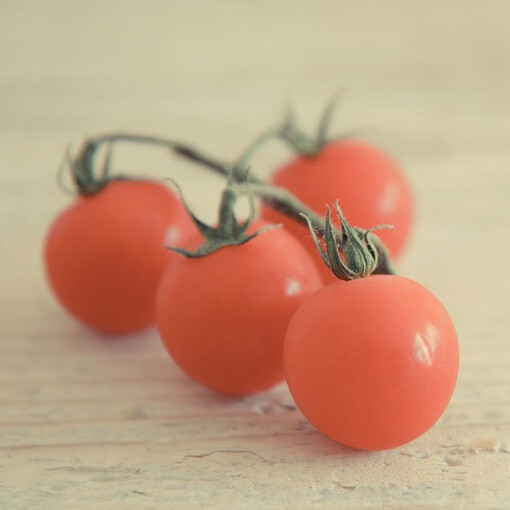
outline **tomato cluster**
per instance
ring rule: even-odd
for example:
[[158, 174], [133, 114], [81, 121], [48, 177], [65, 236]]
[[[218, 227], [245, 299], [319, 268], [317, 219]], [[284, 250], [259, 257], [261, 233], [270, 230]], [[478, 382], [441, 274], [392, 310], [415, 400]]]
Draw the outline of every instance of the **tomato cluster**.
[[[48, 279], [57, 298], [70, 313], [92, 328], [114, 334], [129, 333], [156, 324], [164, 345], [176, 364], [191, 378], [215, 391], [233, 395], [244, 395], [268, 389], [285, 379], [299, 408], [316, 428], [342, 444], [361, 449], [387, 449], [403, 444], [426, 432], [442, 415], [454, 390], [458, 368], [458, 345], [454, 327], [443, 305], [420, 284], [381, 269], [381, 257], [385, 258], [384, 246], [368, 229], [377, 224], [391, 224], [395, 229], [381, 231], [380, 237], [393, 257], [401, 253], [410, 232], [412, 217], [412, 195], [399, 167], [386, 153], [362, 141], [344, 139], [318, 144], [315, 153], [300, 154], [274, 173], [271, 183], [242, 184], [239, 172], [231, 171], [229, 184], [224, 192], [217, 225], [210, 226], [199, 220], [167, 186], [151, 181], [110, 178], [91, 187], [91, 172], [82, 173], [89, 160], [75, 162], [76, 180], [81, 196], [55, 220], [47, 235], [44, 256]], [[259, 219], [238, 222], [233, 207], [238, 195], [247, 193], [253, 205], [252, 190], [265, 199]], [[324, 222], [309, 219], [338, 199], [343, 209], [337, 208], [339, 222], [333, 223], [329, 211]], [[196, 160], [210, 161], [181, 146], [177, 152]], [[304, 213], [303, 225], [295, 221]], [[82, 188], [84, 174], [89, 187]]]

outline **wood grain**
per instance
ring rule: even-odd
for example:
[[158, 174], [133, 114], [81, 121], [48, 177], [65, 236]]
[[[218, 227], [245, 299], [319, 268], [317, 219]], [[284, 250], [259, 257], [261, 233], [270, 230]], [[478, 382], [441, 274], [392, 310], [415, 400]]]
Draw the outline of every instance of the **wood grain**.
[[[226, 1], [10, 1], [0, 1], [0, 509], [116, 508], [510, 508], [510, 343], [508, 265], [510, 230], [510, 51], [508, 2], [419, 1]], [[303, 125], [312, 126], [325, 99], [339, 86], [345, 91], [335, 127], [340, 132], [354, 132], [387, 148], [404, 164], [417, 198], [416, 231], [399, 271], [429, 287], [449, 309], [458, 330], [461, 348], [461, 368], [458, 386], [449, 408], [434, 429], [410, 444], [384, 453], [357, 452], [334, 443], [316, 432], [295, 407], [285, 386], [242, 400], [218, 396], [187, 380], [166, 356], [154, 330], [119, 340], [104, 339], [73, 321], [59, 308], [46, 285], [41, 263], [41, 248], [46, 229], [57, 212], [71, 200], [56, 186], [55, 171], [68, 141], [76, 145], [84, 135], [119, 129], [161, 134], [192, 142], [221, 157], [233, 158], [257, 132], [278, 119], [288, 96], [298, 104]], [[116, 165], [131, 172], [178, 178], [195, 208], [207, 218], [213, 215], [222, 181], [154, 149], [125, 147], [116, 154]], [[275, 146], [255, 157], [254, 170], [264, 177], [287, 153]]]

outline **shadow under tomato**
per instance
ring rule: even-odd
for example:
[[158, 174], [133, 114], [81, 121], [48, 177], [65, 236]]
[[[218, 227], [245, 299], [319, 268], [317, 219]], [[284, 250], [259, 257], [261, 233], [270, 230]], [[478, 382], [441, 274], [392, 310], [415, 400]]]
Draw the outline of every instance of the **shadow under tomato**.
[[[254, 451], [266, 452], [287, 452], [293, 460], [320, 460], [326, 457], [337, 459], [358, 459], [378, 454], [342, 445], [330, 439], [315, 429], [302, 414], [293, 401], [286, 384], [282, 383], [270, 390], [242, 397], [223, 395], [202, 386], [182, 374], [182, 380], [179, 376], [179, 381], [189, 392], [190, 397], [203, 402], [204, 421], [228, 417], [229, 428], [222, 440], [234, 441], [241, 447], [246, 446]], [[275, 459], [275, 462], [285, 462], [285, 458]]]

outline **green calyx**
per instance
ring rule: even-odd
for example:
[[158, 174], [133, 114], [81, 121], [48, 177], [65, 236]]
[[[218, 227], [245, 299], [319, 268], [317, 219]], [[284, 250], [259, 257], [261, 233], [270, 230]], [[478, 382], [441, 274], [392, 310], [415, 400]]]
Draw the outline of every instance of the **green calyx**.
[[338, 99], [338, 94], [335, 94], [327, 103], [319, 120], [318, 128], [315, 137], [310, 137], [307, 135], [296, 126], [295, 116], [293, 111], [289, 108], [287, 115], [278, 133], [279, 137], [284, 141], [296, 152], [301, 155], [311, 157], [318, 155], [330, 140], [328, 134], [331, 123], [336, 107]]
[[[282, 123], [263, 132], [256, 138], [249, 145], [238, 158], [234, 166], [242, 170], [246, 167], [247, 163], [258, 150], [269, 141], [275, 139], [280, 140], [287, 144], [294, 152], [307, 157], [312, 157], [320, 154], [326, 144], [333, 140], [328, 135], [330, 126], [335, 110], [337, 102], [337, 93], [327, 103], [320, 118], [318, 128], [314, 137], [311, 137], [304, 133], [297, 125], [294, 111], [288, 106], [286, 115]], [[234, 179], [238, 181], [243, 181], [237, 178], [236, 170], [234, 168]]]
[[63, 174], [64, 170], [69, 169], [74, 183], [79, 194], [83, 196], [90, 196], [97, 193], [113, 180], [125, 179], [123, 176], [118, 176], [112, 177], [110, 172], [112, 157], [112, 147], [111, 143], [108, 144], [103, 162], [100, 171], [96, 174], [94, 167], [94, 159], [100, 143], [86, 142], [80, 152], [74, 158], [71, 154], [68, 146], [58, 174], [61, 186], [65, 189]]
[[249, 202], [250, 212], [248, 218], [242, 222], [238, 221], [234, 211], [234, 205], [238, 197], [238, 193], [232, 181], [230, 177], [228, 186], [223, 190], [218, 217], [218, 223], [216, 227], [211, 226], [206, 224], [202, 221], [194, 214], [186, 203], [180, 188], [174, 181], [172, 181], [180, 193], [183, 204], [192, 220], [205, 240], [196, 250], [192, 252], [180, 247], [166, 247], [188, 258], [197, 258], [206, 256], [217, 251], [223, 247], [241, 245], [246, 243], [269, 229], [280, 227], [282, 225], [268, 225], [257, 230], [253, 233], [249, 234], [247, 232], [254, 218], [255, 211], [254, 200], [248, 185], [248, 190], [247, 194]]
[[[330, 208], [327, 204], [327, 209], [323, 239], [324, 246], [318, 238], [317, 234], [309, 218], [305, 214], [301, 214], [306, 219], [316, 247], [323, 261], [328, 267], [339, 279], [348, 280], [367, 277], [377, 269], [378, 263], [378, 252], [371, 237], [371, 232], [376, 229], [394, 227], [387, 225], [381, 225], [375, 226], [365, 231], [349, 224], [343, 214], [337, 201], [334, 206], [341, 224], [341, 233], [340, 240], [336, 234], [332, 221]], [[340, 255], [340, 251], [344, 254], [344, 260]]]

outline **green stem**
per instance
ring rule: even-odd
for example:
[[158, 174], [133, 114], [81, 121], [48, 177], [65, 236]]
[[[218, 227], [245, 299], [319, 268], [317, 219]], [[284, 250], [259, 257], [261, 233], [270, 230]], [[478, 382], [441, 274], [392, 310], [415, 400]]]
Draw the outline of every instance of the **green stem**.
[[94, 172], [95, 165], [94, 163], [98, 150], [104, 145], [112, 146], [114, 144], [120, 142], [147, 144], [168, 148], [180, 155], [186, 158], [197, 162], [220, 174], [225, 176], [229, 175], [229, 171], [225, 165], [200, 153], [194, 149], [186, 145], [176, 141], [156, 136], [151, 136], [128, 133], [114, 133], [97, 136], [85, 141], [75, 160], [68, 159], [72, 172], [72, 176], [80, 194], [85, 195], [91, 195], [99, 191], [110, 181], [115, 179], [124, 178], [121, 176], [112, 177], [105, 173], [101, 176], [96, 176]]
[[269, 129], [262, 133], [243, 151], [234, 164], [234, 170], [237, 170], [235, 177], [235, 180], [239, 181], [237, 173], [241, 172], [249, 167], [249, 162], [253, 156], [264, 144], [273, 139], [281, 137], [283, 127], [278, 127]]
[[[282, 213], [307, 227], [308, 226], [307, 217], [311, 226], [323, 237], [325, 233], [326, 225], [324, 217], [316, 213], [309, 208], [294, 195], [286, 189], [265, 183], [259, 182], [250, 182], [249, 184], [243, 183], [232, 186], [232, 189], [239, 194], [248, 194], [247, 187], [273, 209]], [[377, 235], [372, 235], [371, 239], [378, 252], [378, 263], [376, 269], [372, 272], [375, 274], [396, 274], [395, 269], [390, 257], [384, 244]], [[356, 231], [362, 236], [365, 234], [366, 230], [356, 227]], [[338, 229], [335, 229], [336, 236], [340, 239], [342, 235]]]
[[[104, 177], [98, 180], [94, 177], [93, 166], [94, 156], [102, 144], [113, 144], [119, 142], [130, 142], [163, 146], [170, 149], [177, 154], [206, 167], [223, 176], [230, 177], [232, 173], [232, 167], [227, 164], [200, 152], [193, 148], [179, 142], [161, 137], [149, 136], [126, 133], [113, 133], [99, 136], [86, 141], [76, 159], [72, 162], [73, 176], [80, 192], [84, 194], [94, 194], [112, 178]], [[243, 194], [247, 193], [247, 182], [253, 193], [259, 196], [267, 205], [307, 227], [307, 222], [303, 214], [309, 218], [314, 229], [323, 236], [325, 231], [325, 219], [313, 211], [300, 201], [290, 192], [286, 189], [269, 184], [247, 175], [246, 172], [236, 172], [235, 179], [239, 184], [232, 188]], [[379, 255], [378, 265], [374, 273], [383, 274], [395, 274], [394, 268], [389, 255], [384, 244], [377, 236], [372, 236]], [[275, 131], [269, 131], [258, 138], [257, 146], [264, 143], [275, 135]], [[238, 161], [242, 162], [251, 154], [253, 143], [241, 156]], [[357, 228], [359, 234], [364, 234], [365, 230]], [[337, 229], [338, 239], [343, 235]]]

